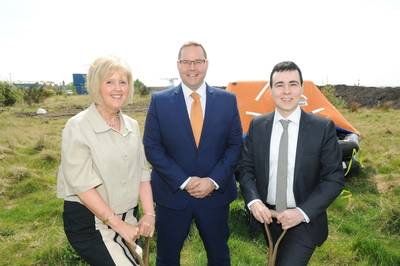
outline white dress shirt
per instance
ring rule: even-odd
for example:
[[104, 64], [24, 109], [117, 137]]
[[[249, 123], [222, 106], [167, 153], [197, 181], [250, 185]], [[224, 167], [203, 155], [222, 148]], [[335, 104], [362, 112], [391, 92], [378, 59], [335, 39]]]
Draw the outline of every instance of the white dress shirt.
[[[190, 120], [191, 107], [193, 102], [193, 99], [190, 95], [195, 91], [193, 91], [184, 84], [182, 82], [181, 85], [187, 110], [189, 117]], [[206, 102], [206, 84], [204, 81], [203, 83], [195, 92], [199, 94], [200, 98], [201, 105], [203, 113], [203, 120], [204, 118]]]
[[[288, 129], [288, 165], [287, 174], [288, 174], [287, 181], [287, 208], [296, 208], [301, 211], [307, 223], [309, 222], [309, 218], [301, 209], [297, 207], [293, 190], [294, 174], [299, 127], [301, 114], [301, 110], [299, 106], [285, 119], [276, 109], [275, 112], [272, 128], [270, 143], [269, 176], [268, 188], [267, 203], [271, 205], [276, 205], [276, 193], [277, 177], [278, 159], [280, 140], [283, 131], [283, 127], [279, 120], [289, 120]], [[249, 202], [248, 207], [253, 203], [259, 199]]]
[[[189, 88], [183, 83], [181, 83], [181, 85], [187, 110], [188, 115], [190, 121], [191, 106], [192, 108], [193, 99], [191, 95], [194, 91]], [[203, 113], [203, 118], [204, 120], [206, 101], [206, 84], [204, 81], [202, 84], [195, 92], [199, 94], [200, 98], [201, 105]], [[188, 177], [180, 187], [181, 191], [185, 188], [191, 177]], [[214, 185], [216, 190], [218, 190], [219, 186], [214, 180], [210, 178]]]
[[277, 177], [278, 159], [280, 140], [283, 130], [282, 123], [281, 125], [280, 120], [289, 120], [288, 129], [288, 167], [287, 172], [288, 176], [287, 181], [287, 207], [292, 208], [296, 207], [296, 204], [293, 191], [293, 185], [294, 173], [296, 154], [299, 126], [301, 111], [298, 106], [293, 113], [286, 118], [282, 117], [280, 113], [276, 109], [275, 113], [272, 128], [270, 144], [269, 175], [268, 192], [267, 203], [272, 205], [276, 205], [276, 193]]

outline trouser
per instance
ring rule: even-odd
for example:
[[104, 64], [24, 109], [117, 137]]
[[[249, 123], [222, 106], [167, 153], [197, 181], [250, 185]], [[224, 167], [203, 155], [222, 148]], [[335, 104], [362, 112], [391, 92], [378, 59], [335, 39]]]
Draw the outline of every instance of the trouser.
[[221, 207], [211, 208], [198, 207], [194, 203], [182, 210], [177, 210], [158, 205], [156, 208], [157, 222], [156, 220], [157, 242], [157, 266], [180, 266], [180, 253], [184, 242], [190, 230], [191, 223], [194, 220], [205, 247], [209, 266], [226, 266], [230, 265], [230, 258], [229, 249], [227, 243], [229, 235], [228, 219], [229, 209], [229, 205], [225, 205]]
[[[87, 208], [78, 202], [64, 201], [64, 211], [63, 215], [64, 225], [64, 229], [69, 242], [82, 259], [91, 265], [100, 266], [111, 266], [113, 265], [124, 266], [139, 265], [134, 259], [124, 241], [119, 235], [108, 226], [104, 224]], [[132, 209], [122, 214], [118, 214], [122, 220], [131, 224], [136, 224], [137, 222], [134, 213], [136, 208], [132, 208]]]
[[[315, 245], [304, 223], [300, 223], [300, 224], [292, 228], [288, 229], [283, 239], [279, 245], [278, 250], [276, 264], [278, 266], [303, 266], [307, 264], [311, 257], [315, 249]], [[277, 223], [276, 219], [273, 219], [273, 221], [269, 226], [273, 240], [274, 244], [275, 244], [280, 235], [283, 231], [281, 225]], [[267, 204], [267, 207], [274, 210], [276, 206]]]

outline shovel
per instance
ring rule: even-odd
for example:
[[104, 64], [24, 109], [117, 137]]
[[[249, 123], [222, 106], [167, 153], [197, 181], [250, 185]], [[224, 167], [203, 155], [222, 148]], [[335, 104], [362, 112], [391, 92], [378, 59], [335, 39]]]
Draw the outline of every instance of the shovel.
[[144, 244], [143, 252], [143, 256], [140, 256], [136, 251], [136, 247], [134, 244], [128, 243], [127, 244], [128, 248], [135, 259], [139, 264], [141, 266], [149, 266], [149, 255], [150, 237], [145, 237]]
[[[282, 232], [274, 246], [271, 234], [269, 229], [269, 225], [266, 223], [264, 223], [264, 227], [267, 235], [269, 248], [268, 257], [268, 266], [275, 266], [278, 248], [281, 241], [285, 235], [287, 231], [288, 230], [283, 230], [283, 232]], [[271, 209], [271, 214], [272, 218], [276, 218], [278, 214], [276, 211], [272, 210]]]

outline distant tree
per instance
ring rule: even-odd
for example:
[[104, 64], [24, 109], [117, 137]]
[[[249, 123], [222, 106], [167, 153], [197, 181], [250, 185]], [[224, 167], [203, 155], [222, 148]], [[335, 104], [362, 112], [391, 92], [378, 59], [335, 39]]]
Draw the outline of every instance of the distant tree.
[[63, 85], [53, 84], [47, 84], [46, 86], [48, 89], [53, 91], [55, 95], [63, 95], [65, 93], [64, 88], [64, 86]]
[[31, 105], [35, 103], [39, 103], [43, 101], [47, 98], [52, 96], [56, 94], [52, 86], [44, 85], [40, 85], [29, 89], [25, 89], [24, 92], [24, 97], [23, 95], [24, 100], [27, 104]]
[[76, 87], [74, 86], [72, 82], [65, 85], [65, 91], [72, 91], [75, 96], [77, 93]]
[[320, 88], [321, 91], [324, 95], [335, 107], [340, 108], [346, 108], [347, 106], [346, 102], [340, 97], [337, 97], [336, 95], [336, 91], [335, 86], [331, 85], [327, 84], [329, 85], [325, 85]]
[[138, 79], [137, 78], [134, 82], [134, 88], [135, 92], [142, 96], [147, 95], [150, 93], [150, 89], [147, 87], [146, 87], [144, 83]]
[[11, 84], [7, 82], [4, 82], [0, 81], [0, 106], [11, 106], [15, 104], [18, 101], [22, 99], [22, 94], [20, 90]]

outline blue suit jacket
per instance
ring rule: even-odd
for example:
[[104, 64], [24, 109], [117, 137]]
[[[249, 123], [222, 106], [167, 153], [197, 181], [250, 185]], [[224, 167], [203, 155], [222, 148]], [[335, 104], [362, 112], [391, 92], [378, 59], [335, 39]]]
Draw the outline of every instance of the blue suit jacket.
[[[196, 147], [181, 86], [170, 89], [153, 94], [146, 119], [144, 135], [143, 139], [146, 156], [152, 167], [151, 183], [155, 202], [163, 206], [175, 209], [183, 209], [192, 201], [204, 207], [214, 207], [228, 204], [236, 198], [237, 194], [233, 171], [241, 151], [242, 143], [242, 130], [235, 95], [220, 89], [214, 88], [206, 85], [206, 103], [203, 127], [199, 147]], [[189, 176], [210, 177], [219, 185], [219, 189], [204, 199], [196, 199], [190, 196], [185, 190], [181, 190], [180, 186]]]

